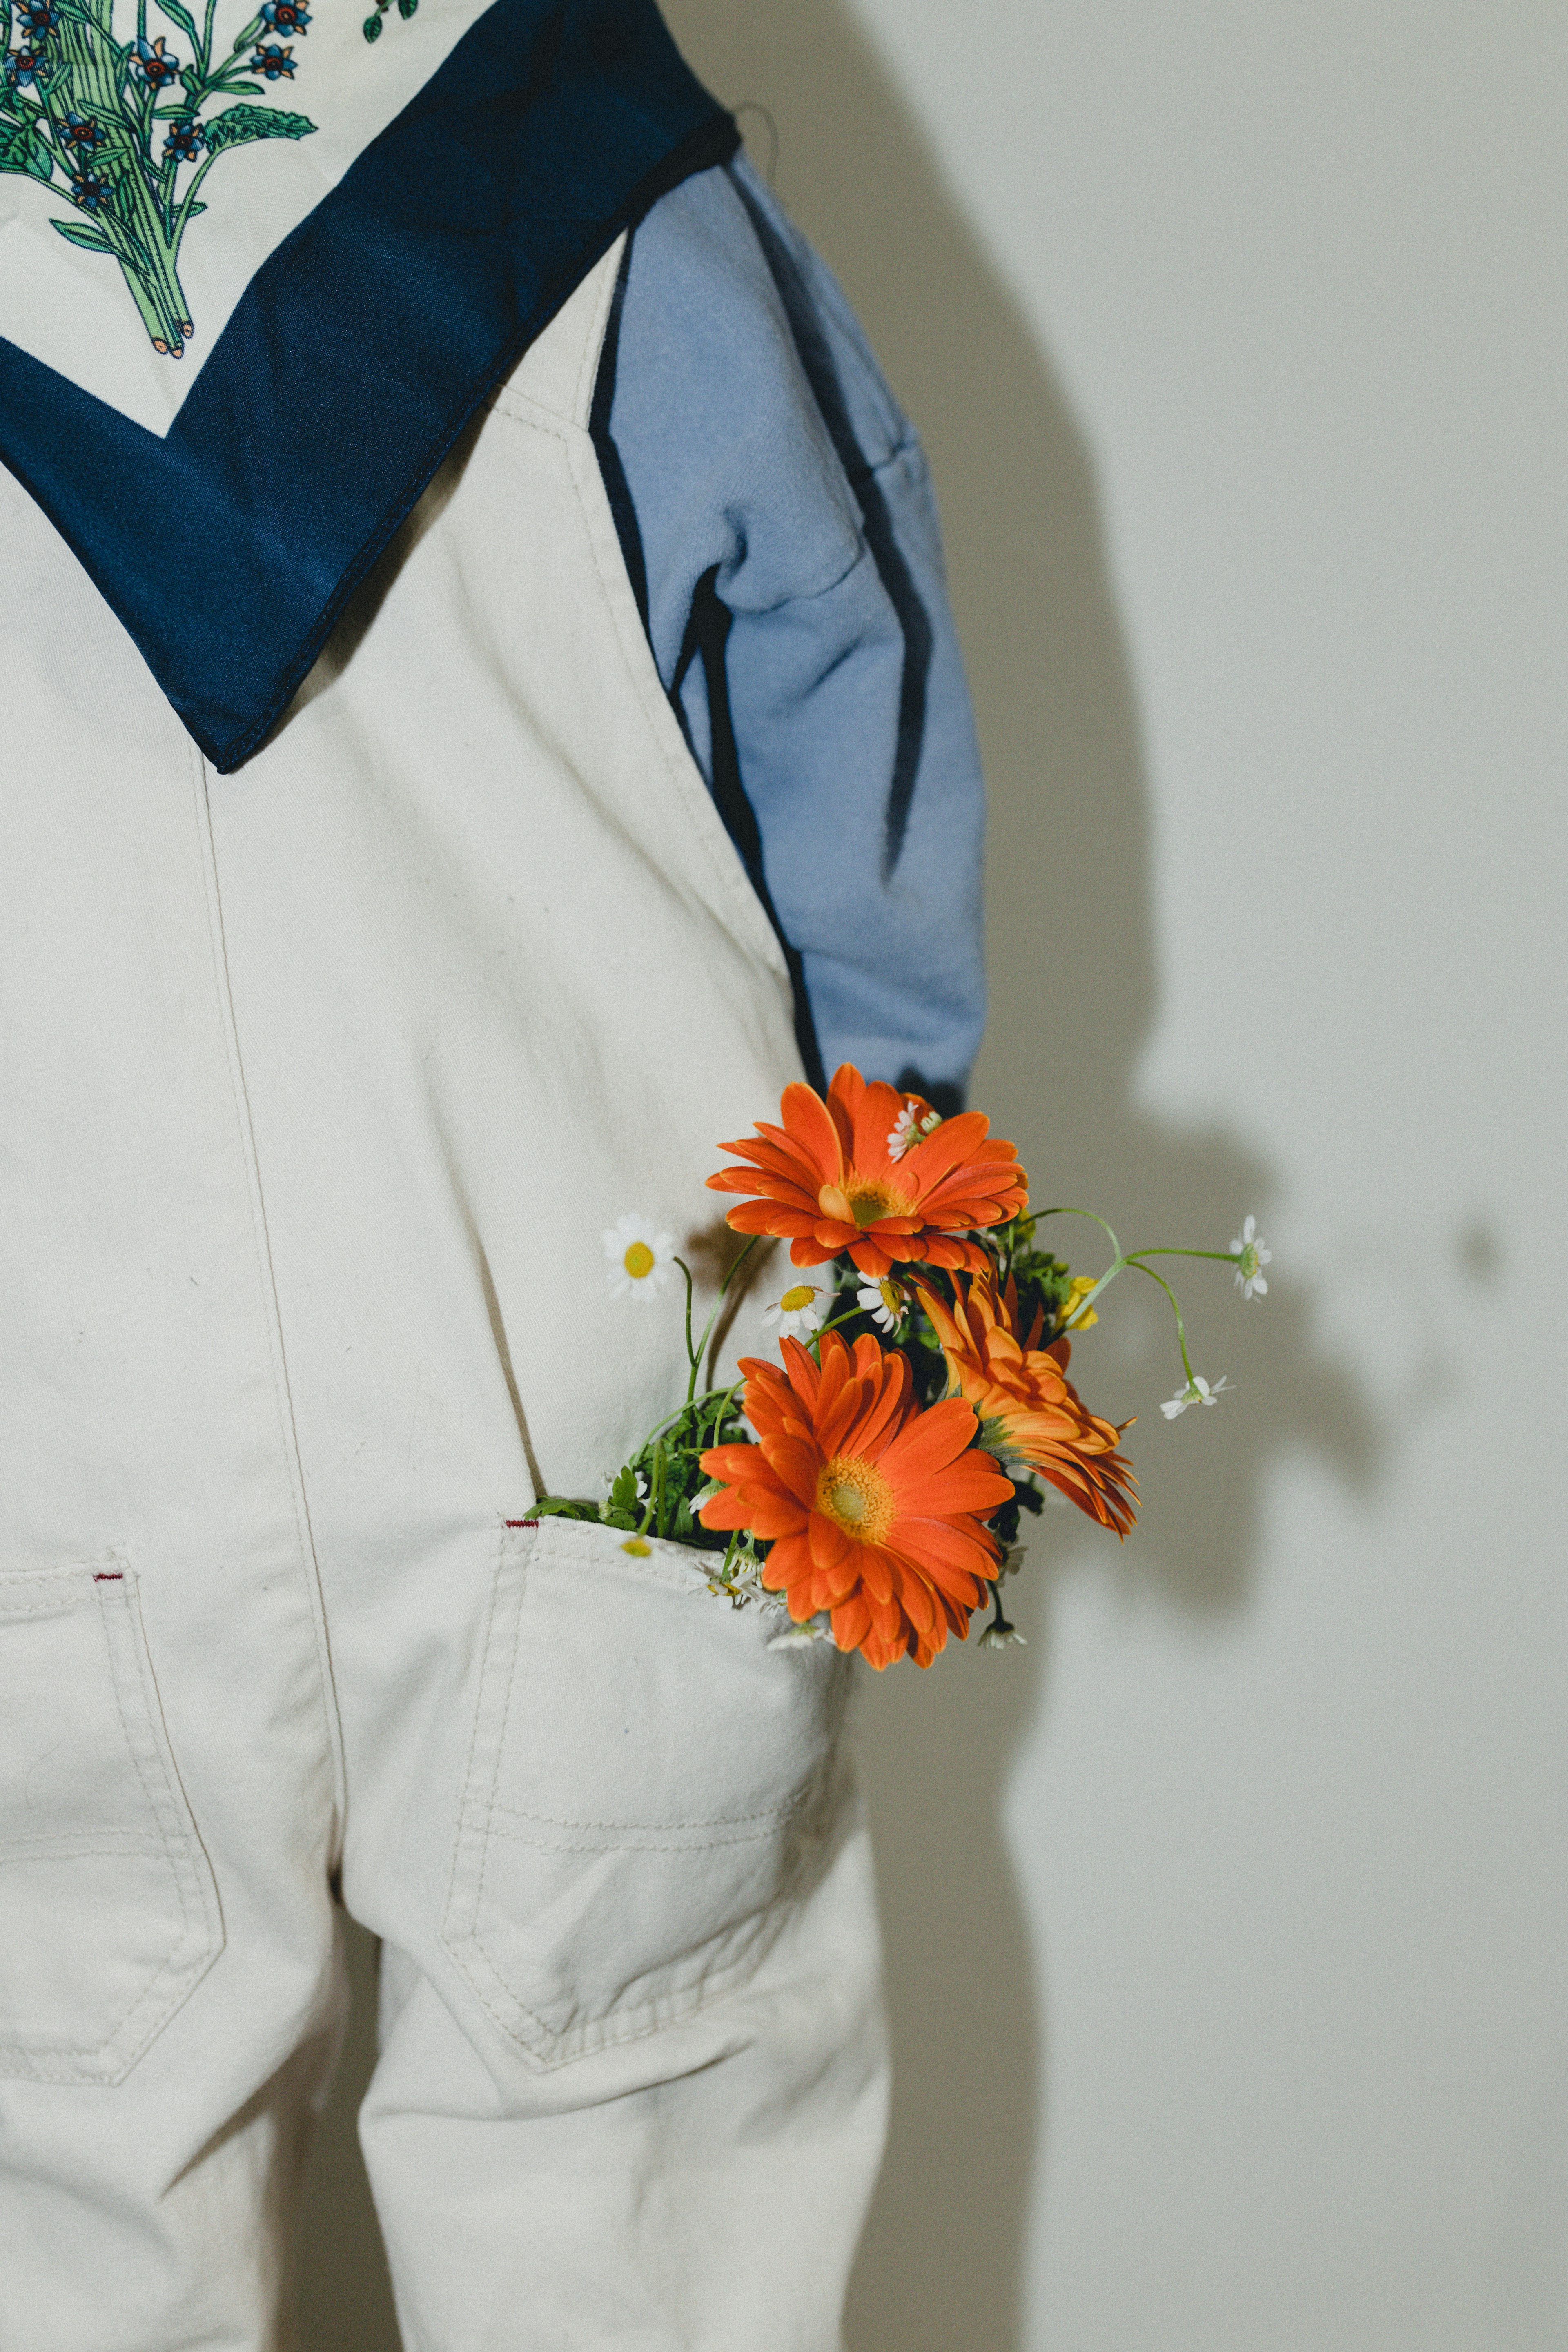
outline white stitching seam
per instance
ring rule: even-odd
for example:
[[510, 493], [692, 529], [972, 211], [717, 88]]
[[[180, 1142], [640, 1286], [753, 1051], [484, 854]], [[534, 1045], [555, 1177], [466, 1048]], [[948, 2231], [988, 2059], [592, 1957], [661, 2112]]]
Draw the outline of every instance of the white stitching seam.
[[752, 1833], [763, 1834], [766, 1825], [777, 1824], [799, 1810], [805, 1799], [799, 1793], [777, 1805], [751, 1814], [656, 1822], [612, 1821], [541, 1815], [492, 1798], [489, 1810], [489, 1814], [505, 1813], [515, 1819], [534, 1822], [547, 1827], [601, 1831], [640, 1838], [645, 1832], [727, 1829], [748, 1830], [752, 1823], [764, 1825]]
[[[123, 1632], [137, 1675], [150, 1754], [146, 1762], [156, 1766], [159, 1788], [149, 1788], [143, 1758], [132, 1751], [171, 1862], [184, 1925], [183, 1941], [194, 1941], [200, 1948], [182, 1966], [181, 1974], [188, 1978], [222, 1947], [221, 1927], [216, 1939], [201, 1895], [200, 1874], [191, 1851], [197, 1842], [194, 1821], [183, 1791], [175, 1782], [141, 1611], [138, 1580], [129, 1570], [113, 1583], [95, 1581], [93, 1589], [104, 1616], [114, 1606], [122, 1612]], [[170, 1817], [181, 1831], [177, 1846], [168, 1839]], [[111, 1660], [118, 1697], [118, 1664]]]
[[310, 1524], [291, 1397], [255, 1135], [250, 1112], [230, 987], [206, 762], [198, 747], [192, 743], [197, 825], [208, 914], [209, 948], [242, 1160], [246, 1174], [252, 1244], [268, 1338], [268, 1368], [285, 1458], [300, 1559], [310, 1604], [317, 1653], [320, 1699], [331, 1779], [339, 1849], [345, 1832], [346, 1777], [342, 1728], [319, 1567]]
[[[117, 2078], [141, 2055], [181, 2000], [222, 1945], [221, 1923], [215, 1939], [201, 1895], [200, 1874], [190, 1850], [195, 1836], [188, 1808], [174, 1781], [158, 1727], [161, 1719], [136, 1600], [136, 1579], [128, 1565], [117, 1559], [112, 1575], [81, 1563], [30, 1573], [33, 1581], [61, 1586], [68, 1605], [9, 1612], [88, 1618], [103, 1644], [104, 1660], [121, 1738], [153, 1828], [150, 1831], [96, 1828], [70, 1836], [54, 1832], [0, 1840], [0, 1861], [152, 1858], [163, 1860], [179, 1907], [179, 1930], [153, 1972], [95, 2042], [52, 2046], [75, 2063], [66, 2071], [39, 2069], [36, 2046], [0, 2043], [0, 2060], [21, 2062], [28, 2079], [52, 2081], [103, 2080], [110, 2068]], [[176, 1997], [156, 2008], [141, 2042], [130, 2053], [114, 2051], [117, 2039], [166, 1978]], [[129, 1644], [147, 1737], [139, 1741], [127, 1713], [121, 1651]], [[171, 1818], [182, 1833], [178, 1849], [170, 1838]], [[158, 1786], [149, 1781], [149, 1763], [157, 1766]], [[200, 1916], [192, 1918], [193, 1895]]]

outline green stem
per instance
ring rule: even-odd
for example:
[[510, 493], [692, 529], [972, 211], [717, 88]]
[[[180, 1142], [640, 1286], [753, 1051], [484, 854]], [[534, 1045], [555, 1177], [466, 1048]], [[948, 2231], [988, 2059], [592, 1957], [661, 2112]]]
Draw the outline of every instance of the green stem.
[[1081, 1208], [1060, 1206], [1037, 1213], [1035, 1222], [1040, 1222], [1059, 1214], [1068, 1214], [1085, 1218], [1095, 1223], [1106, 1235], [1120, 1265], [1121, 1261], [1121, 1245], [1111, 1227], [1095, 1213]]
[[676, 1255], [673, 1261], [682, 1273], [685, 1284], [685, 1338], [691, 1380], [688, 1391], [688, 1404], [693, 1400], [696, 1372], [700, 1358], [693, 1350], [691, 1328], [694, 1283], [691, 1271], [685, 1262]]
[[724, 1422], [731, 1414], [733, 1405], [733, 1401], [744, 1385], [743, 1381], [736, 1383], [725, 1391], [713, 1391], [721, 1400], [715, 1413], [712, 1428], [711, 1444], [717, 1445]]
[[[1186, 1347], [1183, 1317], [1175, 1293], [1169, 1284], [1152, 1268], [1142, 1264], [1137, 1255], [1127, 1258], [1124, 1263], [1142, 1272], [1163, 1290], [1172, 1306], [1177, 1330], [1178, 1342], [1189, 1388], [1195, 1388], [1195, 1378]], [[1191, 1253], [1194, 1255], [1216, 1255], [1209, 1254]]]
[[637, 1531], [639, 1537], [646, 1536], [658, 1502], [660, 1482], [659, 1475], [663, 1455], [663, 1447], [656, 1444], [649, 1476], [647, 1495], [643, 1514]]
[[812, 1345], [818, 1349], [818, 1361], [820, 1364], [820, 1342], [826, 1334], [863, 1317], [868, 1311], [858, 1305], [844, 1314], [824, 1322], [812, 1335]]
[[1143, 1249], [1129, 1254], [1128, 1263], [1135, 1263], [1155, 1255], [1177, 1255], [1237, 1265], [1240, 1262], [1240, 1253], [1222, 1252], [1163, 1246]]
[[[740, 1252], [721, 1283], [714, 1307], [702, 1333], [696, 1354], [691, 1360], [691, 1369], [686, 1402], [689, 1406], [694, 1399], [698, 1369], [706, 1352], [710, 1338], [715, 1327], [728, 1289], [752, 1250], [763, 1236], [753, 1234]], [[689, 1349], [689, 1325], [688, 1344]]]
[[[693, 1402], [699, 1401], [689, 1398], [669, 1413], [649, 1432], [638, 1451], [639, 1454], [648, 1449], [665, 1432], [691, 1410]], [[744, 1382], [738, 1382], [727, 1391], [710, 1391], [712, 1395], [722, 1395], [732, 1399]], [[706, 1396], [700, 1402], [706, 1402]]]
[[198, 166], [185, 190], [171, 235], [171, 243], [176, 255], [179, 249], [195, 195], [211, 167], [218, 158], [210, 152]]
[[80, 19], [74, 15], [63, 21], [59, 37], [68, 101], [83, 113], [129, 134], [135, 152], [114, 170], [108, 204], [100, 213], [88, 215], [113, 251], [153, 341], [174, 353], [183, 349], [189, 317], [175, 269], [177, 241], [170, 239], [165, 206], [158, 193], [156, 167], [151, 160], [154, 92], [128, 87], [129, 53], [113, 39], [107, 0], [91, 0]]

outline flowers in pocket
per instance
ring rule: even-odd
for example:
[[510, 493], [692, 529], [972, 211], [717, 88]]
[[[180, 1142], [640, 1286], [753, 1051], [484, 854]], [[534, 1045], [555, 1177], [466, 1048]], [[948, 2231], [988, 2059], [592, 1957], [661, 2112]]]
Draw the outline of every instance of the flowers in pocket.
[[[1002, 1609], [1001, 1583], [1020, 1564], [1022, 1515], [1040, 1512], [1047, 1486], [1121, 1538], [1136, 1520], [1136, 1483], [1120, 1442], [1126, 1428], [1090, 1411], [1068, 1375], [1073, 1339], [1099, 1322], [1096, 1303], [1119, 1274], [1132, 1267], [1161, 1287], [1173, 1313], [1185, 1383], [1165, 1416], [1219, 1394], [1193, 1370], [1176, 1294], [1149, 1259], [1180, 1255], [1229, 1264], [1247, 1299], [1268, 1289], [1258, 1270], [1270, 1260], [1250, 1215], [1229, 1252], [1163, 1247], [1127, 1251], [1094, 1212], [1063, 1207], [1029, 1213], [1027, 1179], [1016, 1152], [978, 1112], [942, 1117], [930, 1102], [841, 1066], [823, 1098], [804, 1083], [784, 1088], [778, 1124], [759, 1121], [752, 1137], [721, 1146], [738, 1162], [708, 1178], [710, 1189], [742, 1196], [726, 1222], [750, 1239], [731, 1267], [706, 1329], [692, 1336], [692, 1275], [666, 1235], [629, 1214], [604, 1234], [610, 1286], [619, 1297], [652, 1297], [678, 1268], [684, 1278], [689, 1381], [685, 1400], [650, 1433], [600, 1501], [543, 1496], [533, 1515], [587, 1519], [625, 1531], [627, 1552], [668, 1537], [714, 1554], [710, 1589], [736, 1606], [761, 1605], [780, 1612], [780, 1642], [826, 1640], [881, 1668], [906, 1655], [924, 1667], [990, 1603], [985, 1648], [1021, 1641]], [[779, 1361], [742, 1358], [738, 1382], [699, 1391], [700, 1370], [727, 1293], [763, 1237], [787, 1239], [797, 1279], [763, 1310], [778, 1337]], [[1065, 1214], [1089, 1219], [1109, 1240], [1112, 1262], [1099, 1275], [1080, 1275], [1036, 1242], [1040, 1224]]]

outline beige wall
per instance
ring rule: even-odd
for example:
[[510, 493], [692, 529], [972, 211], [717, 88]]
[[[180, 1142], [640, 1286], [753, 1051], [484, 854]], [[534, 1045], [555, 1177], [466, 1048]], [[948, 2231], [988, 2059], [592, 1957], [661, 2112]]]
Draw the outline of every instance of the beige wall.
[[[1184, 1282], [1199, 1368], [1239, 1385], [1215, 1412], [1163, 1424], [1174, 1360], [1150, 1301], [1120, 1296], [1079, 1362], [1093, 1400], [1136, 1427], [1146, 1519], [1124, 1552], [1064, 1516], [1048, 1520], [1017, 1610], [1029, 1650], [892, 1675], [868, 1695], [864, 1741], [881, 1838], [899, 2070], [892, 2154], [854, 2295], [858, 2352], [1547, 2352], [1568, 2345], [1563, 1664], [1568, 1580], [1553, 1520], [1564, 1386], [1563, 935], [1568, 16], [1527, 1], [1286, 0], [670, 0], [671, 23], [719, 94], [772, 112], [781, 193], [843, 278], [932, 457], [992, 787], [992, 1027], [977, 1091], [1053, 1199], [1090, 1199], [1132, 1236], [1224, 1244], [1252, 1208], [1279, 1254], [1268, 1301], [1244, 1308], [1216, 1274]], [[319, 2161], [305, 2270], [313, 2347], [381, 2352], [393, 2343], [357, 2198], [349, 2111], [363, 2038]]]

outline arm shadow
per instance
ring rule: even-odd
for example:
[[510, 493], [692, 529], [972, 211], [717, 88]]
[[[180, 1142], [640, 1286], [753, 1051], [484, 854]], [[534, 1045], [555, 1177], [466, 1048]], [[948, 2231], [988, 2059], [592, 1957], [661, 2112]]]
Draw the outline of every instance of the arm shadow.
[[[1233, 1135], [1177, 1129], [1138, 1105], [1135, 1076], [1157, 1010], [1149, 787], [1130, 654], [1114, 599], [1092, 453], [1047, 353], [969, 225], [917, 123], [844, 0], [666, 0], [668, 23], [697, 71], [741, 116], [757, 163], [838, 277], [929, 453], [942, 506], [951, 589], [973, 692], [991, 803], [987, 891], [992, 1019], [972, 1098], [1018, 1145], [1040, 1201], [1085, 1201], [1109, 1214], [1126, 1240], [1225, 1246], [1248, 1209], [1267, 1226], [1278, 1178]], [[1307, 1287], [1272, 1280], [1267, 1305], [1240, 1306], [1226, 1268], [1192, 1267], [1181, 1289], [1204, 1343], [1197, 1368], [1238, 1386], [1222, 1408], [1166, 1425], [1154, 1408], [1180, 1384], [1172, 1328], [1122, 1284], [1078, 1364], [1095, 1408], [1121, 1420], [1133, 1411], [1146, 1521], [1123, 1548], [1068, 1516], [1047, 1515], [1016, 1595], [1032, 1646], [994, 1657], [949, 1653], [929, 1676], [903, 1667], [867, 1682], [859, 1741], [877, 1832], [895, 2055], [892, 2137], [850, 2300], [854, 2352], [1022, 2352], [1026, 2244], [1040, 2140], [1048, 2120], [1048, 2052], [1039, 1966], [1003, 1834], [1000, 1806], [1011, 1770], [1047, 1700], [1051, 1594], [1063, 1575], [1098, 1572], [1139, 1588], [1182, 1614], [1227, 1618], [1248, 1606], [1265, 1481], [1281, 1452], [1311, 1451], [1356, 1488], [1374, 1479], [1384, 1440], [1352, 1377], [1314, 1348]], [[1092, 1227], [1062, 1225], [1058, 1251], [1095, 1267]]]
[[[951, 587], [973, 692], [991, 799], [988, 901], [994, 1010], [973, 1097], [1018, 1145], [1039, 1199], [1085, 1201], [1108, 1213], [1127, 1239], [1225, 1244], [1247, 1209], [1267, 1225], [1279, 1179], [1234, 1136], [1164, 1123], [1137, 1102], [1136, 1072], [1157, 1013], [1149, 787], [1129, 649], [1115, 604], [1092, 454], [1046, 352], [965, 218], [916, 123], [844, 0], [665, 0], [672, 32], [707, 85], [744, 117], [784, 201], [840, 278], [929, 453], [942, 503]], [[1052, 1595], [1066, 1574], [1102, 1573], [1197, 1618], [1231, 1617], [1249, 1605], [1265, 1481], [1281, 1453], [1312, 1452], [1354, 1488], [1375, 1479], [1385, 1442], [1367, 1399], [1314, 1344], [1308, 1287], [1272, 1278], [1267, 1307], [1229, 1309], [1228, 1276], [1211, 1267], [1182, 1286], [1205, 1339], [1197, 1368], [1237, 1382], [1224, 1408], [1165, 1426], [1153, 1406], [1178, 1385], [1170, 1327], [1123, 1292], [1076, 1365], [1095, 1408], [1119, 1419], [1134, 1411], [1145, 1522], [1123, 1549], [1106, 1539], [1095, 1569], [1088, 1528], [1051, 1516], [1009, 1601], [1032, 1645], [994, 1658], [952, 1652], [925, 1677], [907, 1666], [866, 1681], [859, 1742], [877, 1830], [896, 2068], [890, 2146], [850, 2296], [853, 2352], [1025, 2352], [1024, 2268], [1050, 2081], [1042, 1975], [1001, 1823], [1005, 1784], [1048, 1702]], [[352, 2123], [374, 2060], [374, 1944], [350, 1931], [357, 2015], [312, 2161], [301, 2263], [306, 2343], [342, 2352], [391, 2352], [398, 2342]]]

